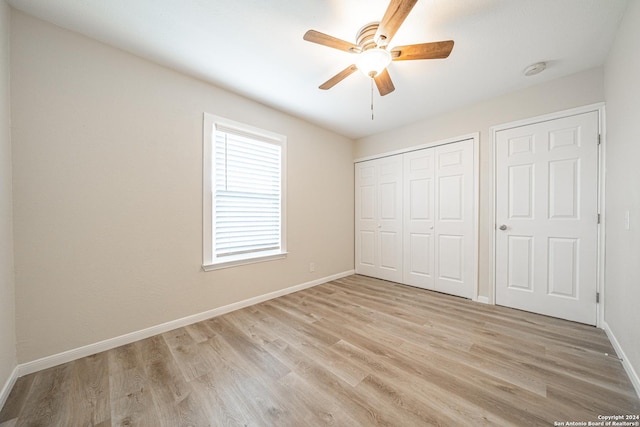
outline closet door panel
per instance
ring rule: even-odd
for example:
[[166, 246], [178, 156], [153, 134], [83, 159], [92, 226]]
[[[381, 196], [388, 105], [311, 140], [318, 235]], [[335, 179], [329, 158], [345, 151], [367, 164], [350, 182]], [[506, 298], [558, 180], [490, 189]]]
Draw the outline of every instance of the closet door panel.
[[403, 201], [404, 205], [403, 246], [403, 283], [427, 289], [434, 289], [434, 237], [434, 149], [424, 149], [403, 154], [404, 182], [404, 188]]
[[392, 156], [356, 164], [355, 170], [356, 192], [355, 208], [356, 214], [355, 222], [356, 234], [356, 273], [398, 282], [402, 280], [402, 156]]
[[378, 165], [377, 187], [378, 191], [378, 221], [377, 246], [379, 263], [377, 277], [388, 280], [402, 283], [402, 185], [403, 181], [402, 156], [396, 155], [375, 160]]
[[367, 275], [375, 275], [376, 267], [378, 263], [376, 251], [377, 215], [376, 163], [359, 163], [355, 165], [355, 180], [356, 184], [355, 193], [355, 212], [356, 216], [355, 221], [356, 234], [355, 238], [356, 250], [355, 269], [357, 273]]
[[441, 292], [468, 298], [472, 298], [474, 279], [474, 263], [478, 261], [473, 259], [474, 249], [474, 220], [473, 203], [474, 199], [473, 186], [474, 182], [473, 165], [473, 140], [467, 140], [436, 147], [435, 152], [435, 259], [436, 273], [434, 283], [434, 289]]

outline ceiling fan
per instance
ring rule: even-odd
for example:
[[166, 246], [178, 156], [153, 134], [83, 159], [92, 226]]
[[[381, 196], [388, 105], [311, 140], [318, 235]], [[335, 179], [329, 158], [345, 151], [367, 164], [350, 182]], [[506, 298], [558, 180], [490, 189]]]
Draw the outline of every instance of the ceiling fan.
[[390, 51], [386, 48], [418, 0], [391, 0], [381, 22], [368, 24], [358, 31], [355, 44], [351, 43], [314, 30], [307, 31], [304, 36], [304, 40], [356, 54], [355, 62], [319, 86], [323, 90], [328, 90], [359, 69], [366, 75], [373, 78], [381, 96], [391, 93], [395, 88], [386, 67], [393, 61], [447, 58], [453, 49], [454, 41], [452, 40], [393, 47]]

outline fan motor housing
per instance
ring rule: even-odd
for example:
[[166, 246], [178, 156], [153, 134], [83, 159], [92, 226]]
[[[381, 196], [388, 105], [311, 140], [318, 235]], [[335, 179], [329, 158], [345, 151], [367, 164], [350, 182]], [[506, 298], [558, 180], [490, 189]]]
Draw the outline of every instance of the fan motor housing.
[[356, 44], [360, 47], [362, 52], [363, 51], [378, 47], [374, 39], [376, 33], [379, 26], [379, 22], [374, 22], [366, 25], [359, 30], [356, 37]]

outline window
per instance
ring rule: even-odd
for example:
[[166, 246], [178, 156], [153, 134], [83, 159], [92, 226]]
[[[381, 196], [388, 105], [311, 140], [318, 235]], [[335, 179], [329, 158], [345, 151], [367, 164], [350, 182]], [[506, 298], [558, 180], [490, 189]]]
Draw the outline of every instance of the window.
[[216, 116], [204, 113], [204, 164], [203, 171], [204, 205], [203, 267], [206, 271], [279, 258], [286, 256], [285, 225], [285, 215], [286, 137]]

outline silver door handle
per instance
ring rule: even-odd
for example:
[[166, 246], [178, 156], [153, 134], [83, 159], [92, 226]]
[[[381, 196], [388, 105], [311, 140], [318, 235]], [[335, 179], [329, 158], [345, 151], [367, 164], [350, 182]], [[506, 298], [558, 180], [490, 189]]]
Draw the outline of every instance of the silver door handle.
[[499, 226], [499, 229], [505, 231], [503, 230], [507, 230], [508, 226], [507, 228], [507, 225], [503, 224]]

